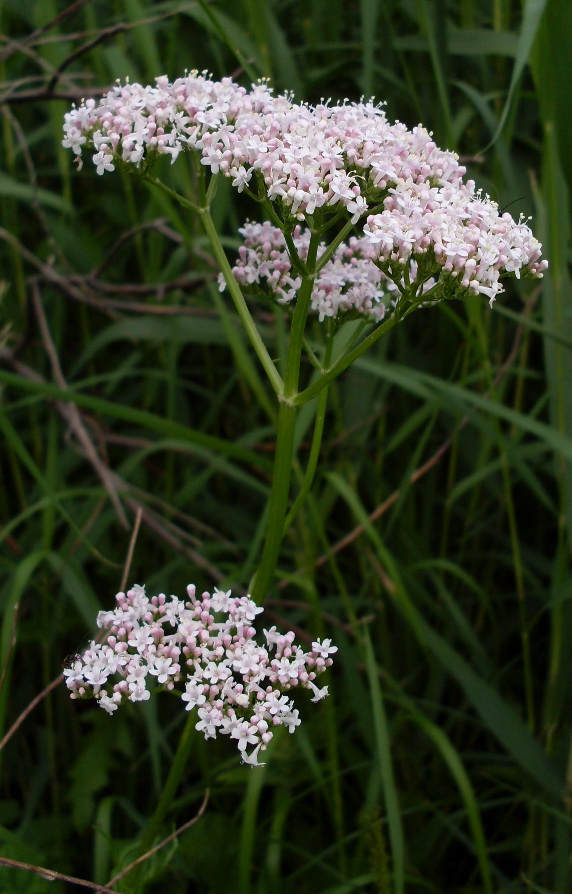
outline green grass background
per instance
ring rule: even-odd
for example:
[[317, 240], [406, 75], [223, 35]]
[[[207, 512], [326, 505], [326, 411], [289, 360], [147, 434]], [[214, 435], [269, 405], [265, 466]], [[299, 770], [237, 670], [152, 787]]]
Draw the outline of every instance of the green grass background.
[[[431, 129], [438, 144], [459, 152], [476, 182], [514, 216], [529, 215], [551, 265], [543, 281], [512, 282], [492, 311], [480, 298], [416, 314], [368, 353], [332, 387], [320, 467], [312, 494], [282, 547], [278, 585], [267, 600], [265, 619], [309, 636], [331, 636], [340, 648], [329, 678], [331, 697], [316, 707], [299, 698], [304, 723], [294, 736], [277, 737], [264, 770], [243, 768], [230, 741], [197, 742], [164, 834], [193, 817], [208, 786], [210, 800], [203, 818], [148, 863], [148, 893], [345, 894], [571, 892], [572, 426], [572, 294], [569, 269], [572, 168], [572, 5], [565, 0], [245, 0], [202, 2], [4, 0], [0, 7], [0, 669], [0, 737], [93, 633], [95, 616], [118, 591], [137, 509], [144, 511], [128, 581], [181, 596], [190, 580], [202, 588], [245, 584], [258, 556], [273, 453], [274, 401], [230, 307], [216, 291], [216, 273], [200, 225], [167, 198], [126, 175], [97, 176], [89, 159], [80, 175], [60, 143], [62, 118], [72, 101], [127, 77], [145, 83], [196, 68], [249, 83], [260, 76], [310, 102], [374, 95], [387, 102], [388, 117]], [[154, 809], [184, 720], [179, 704], [166, 695], [110, 717], [89, 703], [72, 703], [61, 685], [30, 714], [0, 753], [0, 855], [103, 883], [131, 858], [134, 841]], [[241, 222], [258, 210], [222, 184], [215, 215], [231, 257]], [[0, 866], [0, 891], [60, 894], [71, 886]], [[255, 311], [270, 353], [279, 353], [285, 322], [260, 304]], [[78, 438], [78, 423], [113, 478], [115, 506]], [[182, 159], [162, 173], [179, 192], [191, 190], [191, 172]], [[298, 440], [299, 471], [308, 460], [312, 415], [302, 412]]]

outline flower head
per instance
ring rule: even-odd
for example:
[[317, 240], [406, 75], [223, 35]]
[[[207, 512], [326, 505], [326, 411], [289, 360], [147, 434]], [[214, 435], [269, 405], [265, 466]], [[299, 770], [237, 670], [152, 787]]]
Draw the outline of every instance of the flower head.
[[[503, 288], [500, 279], [506, 275], [541, 277], [547, 261], [541, 261], [541, 247], [523, 218], [516, 221], [464, 178], [466, 172], [455, 153], [439, 149], [428, 132], [420, 125], [409, 130], [402, 122], [389, 122], [382, 107], [371, 102], [321, 103], [315, 106], [295, 102], [290, 94], [275, 95], [265, 81], [246, 89], [227, 78], [215, 82], [206, 72], [193, 71], [171, 82], [165, 75], [157, 78], [154, 85], [119, 83], [97, 103], [91, 98], [65, 115], [63, 145], [80, 158], [88, 150], [100, 176], [122, 165], [147, 170], [157, 156], [167, 155], [173, 163], [182, 152], [195, 151], [206, 169], [229, 178], [239, 192], [247, 190], [260, 201], [272, 202], [284, 231], [291, 232], [296, 221], [313, 224], [341, 214], [355, 225], [364, 220], [360, 238], [342, 245], [321, 271], [311, 301], [321, 319], [352, 311], [379, 321], [386, 312], [388, 301], [405, 295], [414, 304], [481, 293], [492, 303]], [[293, 233], [299, 263], [289, 258], [282, 232], [266, 223], [245, 225], [245, 243], [236, 268], [238, 278], [250, 285], [263, 283], [279, 301], [290, 302], [300, 285], [299, 272], [309, 242], [306, 229]]]
[[167, 599], [164, 594], [149, 599], [143, 587], [135, 585], [130, 591], [116, 594], [116, 610], [98, 613], [98, 625], [108, 632], [107, 642], [100, 644], [92, 642], [83, 655], [74, 657], [64, 676], [72, 698], [94, 697], [102, 708], [111, 714], [125, 701], [146, 701], [152, 695], [149, 686], [179, 691], [187, 711], [197, 708], [198, 718], [196, 728], [207, 738], [215, 738], [219, 733], [235, 739], [244, 762], [257, 765], [259, 753], [265, 750], [276, 726], [283, 725], [292, 733], [300, 722], [292, 701], [285, 693], [297, 686], [311, 690], [315, 701], [327, 694], [327, 687], [319, 691], [314, 682], [316, 676], [332, 664], [331, 655], [338, 651], [329, 640], [314, 642], [309, 653], [294, 643], [295, 633], [278, 634], [274, 628], [266, 633], [266, 646], [257, 645], [252, 621], [262, 611], [249, 596], [239, 597], [219, 590], [197, 597], [193, 586], [188, 587], [189, 600]]

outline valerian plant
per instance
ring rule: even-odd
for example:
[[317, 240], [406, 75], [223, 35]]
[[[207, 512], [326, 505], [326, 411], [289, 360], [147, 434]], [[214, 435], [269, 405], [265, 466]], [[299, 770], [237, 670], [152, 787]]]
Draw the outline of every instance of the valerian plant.
[[[191, 586], [186, 601], [160, 596], [149, 599], [140, 586], [118, 595], [116, 611], [100, 613], [98, 624], [109, 632], [106, 644], [92, 646], [65, 671], [72, 696], [93, 696], [112, 714], [121, 702], [147, 700], [149, 680], [165, 689], [179, 689], [186, 709], [198, 709], [196, 728], [209, 738], [221, 732], [236, 740], [243, 760], [256, 765], [278, 724], [294, 731], [300, 719], [286, 693], [296, 686], [310, 688], [316, 700], [327, 693], [313, 682], [331, 662], [335, 647], [327, 640], [314, 642], [307, 653], [293, 643], [294, 635], [265, 630], [265, 645], [256, 645], [252, 623], [273, 583], [284, 537], [310, 490], [318, 461], [330, 383], [385, 334], [408, 316], [444, 300], [482, 295], [492, 306], [502, 291], [505, 277], [541, 277], [547, 264], [525, 218], [515, 220], [475, 186], [454, 153], [439, 149], [426, 129], [388, 121], [382, 106], [371, 101], [309, 104], [297, 103], [290, 94], [275, 95], [264, 80], [248, 89], [227, 78], [216, 82], [206, 73], [192, 72], [171, 82], [163, 75], [151, 86], [120, 82], [100, 100], [89, 99], [66, 114], [63, 145], [74, 152], [79, 170], [87, 153], [99, 174], [128, 170], [169, 195], [201, 220], [220, 270], [220, 291], [227, 290], [277, 399], [275, 464], [266, 518], [265, 541], [247, 594], [239, 597], [220, 591], [197, 598]], [[240, 231], [243, 240], [234, 267], [230, 265], [211, 215], [218, 179], [225, 178], [260, 206], [260, 221], [247, 221]], [[246, 300], [252, 294], [265, 295], [290, 322], [286, 351], [279, 364], [271, 357]], [[299, 407], [316, 398], [314, 431], [307, 470], [292, 501], [291, 481], [295, 450], [295, 424]], [[156, 176], [156, 162], [165, 155], [174, 163], [185, 157], [194, 169], [196, 192], [191, 196], [178, 194]], [[321, 343], [308, 337], [307, 321], [312, 314], [325, 324]], [[165, 790], [171, 792], [182, 771], [180, 758], [187, 746], [181, 745]], [[336, 343], [336, 332], [349, 321], [357, 321], [348, 337]], [[308, 359], [311, 372], [304, 381], [302, 359]], [[150, 827], [153, 831], [165, 807], [162, 803]]]

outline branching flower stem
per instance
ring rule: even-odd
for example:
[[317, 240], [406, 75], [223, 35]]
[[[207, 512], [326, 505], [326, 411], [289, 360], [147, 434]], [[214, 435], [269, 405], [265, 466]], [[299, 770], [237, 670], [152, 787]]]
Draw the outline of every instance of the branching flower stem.
[[300, 406], [315, 397], [338, 376], [373, 345], [384, 334], [389, 331], [404, 318], [399, 315], [394, 315], [380, 324], [354, 348], [340, 357], [337, 361], [318, 378], [302, 391], [298, 392], [293, 399], [294, 406]]
[[[325, 421], [328, 395], [328, 387], [326, 386], [321, 391], [318, 397], [315, 424], [307, 467], [300, 489], [284, 523], [283, 537], [287, 533], [310, 491], [314, 478], [319, 458]], [[331, 351], [332, 341], [330, 337], [326, 347], [325, 365], [327, 366]]]
[[256, 354], [267, 375], [272, 387], [279, 398], [284, 394], [284, 383], [266, 348], [253, 320], [241, 290], [233, 274], [222, 245], [212, 218], [209, 205], [199, 206], [179, 194], [157, 178], [146, 174], [145, 179], [153, 185], [159, 188], [185, 208], [194, 212], [199, 216], [211, 245], [212, 250], [224, 278], [238, 315]]
[[[280, 402], [277, 427], [275, 460], [269, 501], [266, 537], [259, 566], [250, 584], [249, 591], [259, 604], [264, 601], [273, 580], [284, 535], [296, 516], [311, 486], [317, 465], [327, 405], [327, 386], [385, 333], [394, 327], [407, 314], [396, 314], [378, 326], [359, 344], [340, 358], [328, 369], [329, 350], [325, 358], [326, 367], [320, 376], [302, 392], [298, 391], [301, 358], [305, 329], [315, 278], [324, 263], [324, 257], [329, 258], [352, 227], [349, 222], [318, 262], [317, 255], [321, 231], [316, 229], [312, 234], [303, 279], [294, 312], [288, 346], [285, 376], [283, 381], [255, 325], [243, 295], [230, 266], [214, 224], [206, 197], [203, 205], [196, 205], [156, 178], [146, 174], [145, 180], [163, 191], [184, 207], [199, 215], [238, 314], [254, 349]], [[294, 435], [298, 407], [320, 394], [313, 441], [307, 471], [300, 491], [288, 514], [288, 507], [294, 452]], [[209, 198], [213, 191], [209, 186]], [[201, 184], [204, 194], [204, 180]]]
[[316, 268], [316, 260], [320, 234], [314, 230], [311, 237], [306, 264], [306, 270], [295, 307], [288, 344], [283, 395], [280, 399], [277, 430], [275, 460], [269, 505], [266, 537], [258, 569], [250, 585], [250, 592], [259, 605], [266, 596], [273, 579], [283, 538], [289, 497], [294, 451], [294, 441], [295, 425], [298, 407], [295, 402], [298, 392], [300, 367], [306, 320], [310, 308]]
[[310, 488], [317, 464], [325, 416], [327, 390], [324, 391], [319, 404], [312, 448], [308, 467], [302, 487], [287, 519], [288, 504], [294, 452], [294, 436], [299, 394], [298, 394], [300, 366], [306, 321], [311, 302], [312, 291], [318, 266], [317, 254], [320, 237], [319, 230], [312, 233], [303, 280], [293, 316], [287, 354], [285, 378], [281, 377], [262, 340], [228, 261], [211, 216], [209, 204], [197, 205], [173, 190], [157, 178], [147, 175], [145, 179], [160, 189], [184, 207], [199, 215], [239, 316], [252, 345], [280, 402], [278, 418], [275, 459], [268, 513], [267, 532], [260, 564], [250, 588], [253, 597], [260, 603], [264, 600], [274, 575], [284, 534], [299, 510]]

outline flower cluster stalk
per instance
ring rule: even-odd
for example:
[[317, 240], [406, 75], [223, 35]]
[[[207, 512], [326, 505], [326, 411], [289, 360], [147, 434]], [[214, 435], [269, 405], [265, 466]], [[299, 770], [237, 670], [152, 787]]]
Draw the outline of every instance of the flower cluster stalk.
[[283, 394], [279, 398], [280, 402], [278, 415], [274, 469], [268, 511], [267, 532], [259, 565], [251, 585], [251, 591], [255, 600], [262, 601], [270, 588], [277, 565], [284, 534], [285, 521], [288, 508], [294, 453], [294, 439], [297, 408], [294, 401], [298, 393], [301, 359], [306, 320], [309, 311], [314, 280], [318, 240], [318, 236], [314, 233], [311, 238], [306, 268], [294, 312], [288, 344]]

